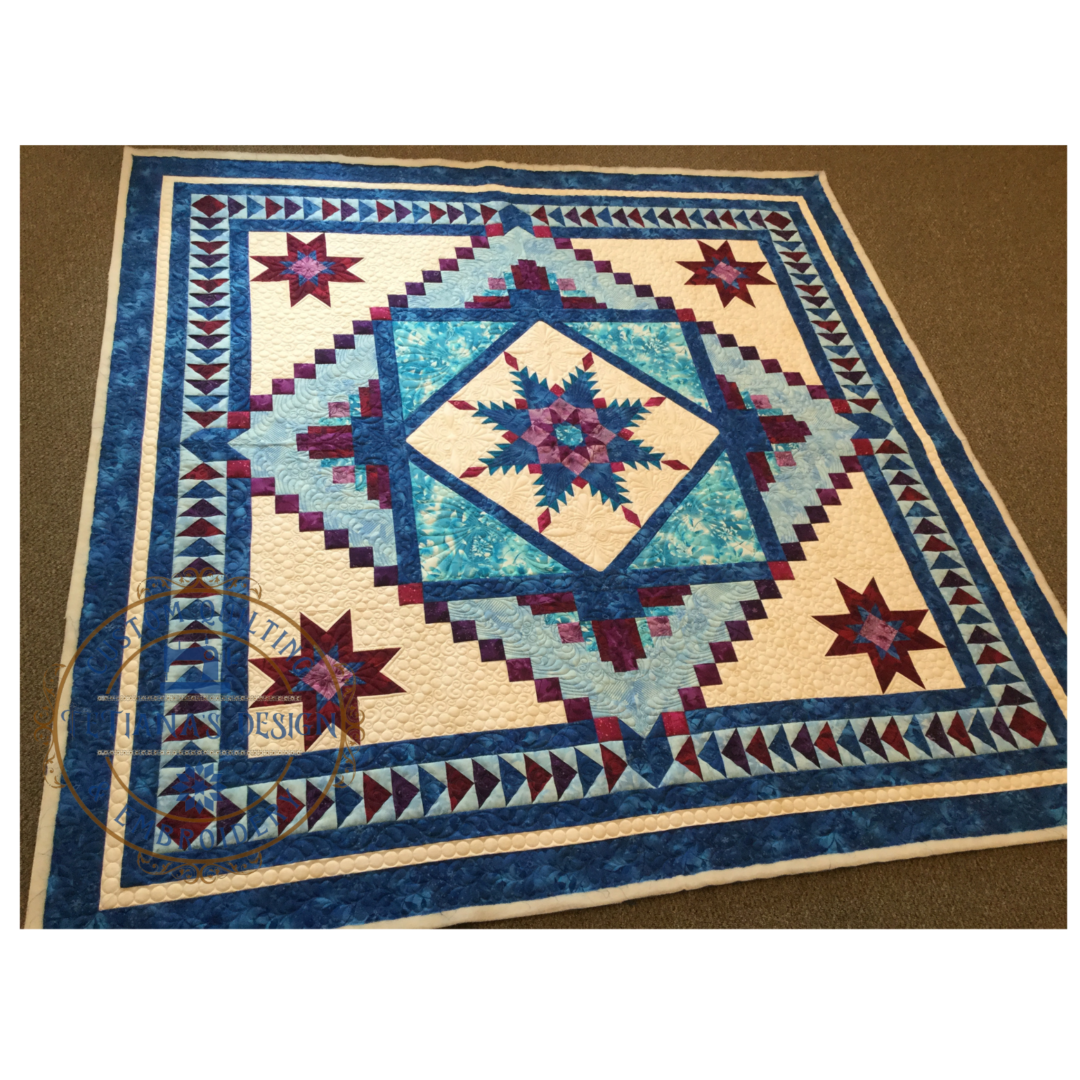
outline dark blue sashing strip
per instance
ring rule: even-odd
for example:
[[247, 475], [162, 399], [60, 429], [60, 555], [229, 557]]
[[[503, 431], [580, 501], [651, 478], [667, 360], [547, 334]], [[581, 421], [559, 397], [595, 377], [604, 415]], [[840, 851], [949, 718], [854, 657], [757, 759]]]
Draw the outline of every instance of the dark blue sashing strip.
[[[223, 694], [244, 700], [223, 700], [219, 716], [220, 745], [222, 749], [245, 749], [248, 743], [246, 727], [247, 714], [246, 701], [249, 692], [248, 647], [245, 641], [226, 638], [221, 641]], [[229, 527], [225, 553], [224, 574], [226, 582], [247, 578], [250, 572], [251, 503], [250, 480], [233, 478], [227, 480], [227, 507]], [[243, 639], [247, 639], [250, 614], [248, 600], [235, 596], [225, 596], [220, 599], [222, 627], [225, 631]], [[242, 591], [242, 587], [229, 591]]]
[[696, 371], [711, 410], [715, 415], [726, 411], [727, 407], [701, 333], [696, 322], [682, 322], [681, 326], [684, 338], [693, 359]]
[[[593, 570], [591, 577], [577, 573], [532, 575], [526, 578], [476, 579], [463, 579], [441, 582], [423, 582], [424, 598], [431, 602], [532, 595], [556, 592], [573, 592], [576, 588], [587, 592], [595, 587], [594, 580], [600, 580], [600, 575]], [[719, 583], [769, 579], [771, 575], [766, 562], [748, 562], [705, 567], [662, 571], [642, 570], [623, 571], [617, 575], [608, 572], [603, 581], [609, 588], [634, 592], [640, 588], [662, 585], [685, 585]], [[643, 617], [649, 610], [635, 606], [636, 617]]]
[[[406, 442], [407, 433], [397, 375], [396, 354], [392, 324], [388, 319], [374, 322], [375, 352], [379, 375], [381, 400], [391, 495], [391, 500], [399, 500], [399, 505], [410, 510], [414, 505], [411, 480], [408, 464], [410, 448]], [[417, 537], [412, 512], [399, 513], [396, 509], [392, 516], [395, 533], [395, 543], [399, 580], [403, 582], [420, 582], [421, 576]]]
[[240, 227], [238, 222], [232, 222], [229, 232], [230, 272], [229, 292], [230, 314], [229, 393], [229, 410], [234, 411], [248, 411], [251, 388], [251, 319], [249, 242], [248, 231]]
[[[249, 243], [246, 229], [230, 228], [230, 297], [229, 411], [248, 411], [251, 391], [251, 323]], [[252, 504], [250, 479], [231, 478], [227, 480], [227, 534], [225, 548], [224, 577], [227, 582], [246, 579], [250, 573], [250, 548]], [[230, 638], [221, 642], [223, 681], [228, 681], [223, 693], [247, 699], [249, 689], [248, 646]], [[220, 745], [222, 749], [238, 749], [247, 747], [246, 718], [246, 701], [224, 700], [220, 713]], [[225, 632], [247, 639], [250, 620], [249, 604], [238, 597], [223, 597], [221, 601], [221, 622]]]

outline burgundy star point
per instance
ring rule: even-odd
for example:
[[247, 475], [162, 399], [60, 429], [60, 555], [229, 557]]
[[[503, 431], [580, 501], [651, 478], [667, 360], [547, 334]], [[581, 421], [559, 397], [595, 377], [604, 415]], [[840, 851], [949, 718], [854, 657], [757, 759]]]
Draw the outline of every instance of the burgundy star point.
[[251, 711], [268, 708], [280, 710], [283, 703], [301, 703], [303, 707], [303, 728], [306, 752], [327, 728], [342, 726], [347, 735], [359, 744], [362, 738], [357, 701], [359, 697], [401, 693], [405, 690], [383, 674], [381, 669], [399, 650], [395, 647], [372, 650], [353, 650], [350, 612], [346, 611], [328, 631], [301, 613], [300, 619], [302, 638], [300, 651], [288, 657], [251, 657], [248, 662], [275, 681], [250, 707]]
[[895, 675], [901, 674], [920, 687], [925, 686], [908, 654], [915, 651], [942, 648], [943, 644], [929, 637], [918, 629], [929, 610], [892, 610], [885, 601], [873, 578], [862, 594], [837, 580], [837, 584], [849, 611], [844, 614], [812, 617], [838, 635], [827, 652], [826, 656], [840, 656], [864, 653], [869, 656], [882, 691], [886, 691]]
[[715, 285], [725, 308], [735, 297], [755, 307], [748, 285], [776, 285], [759, 272], [767, 264], [763, 261], [757, 262], [745, 262], [735, 259], [729, 242], [725, 241], [717, 250], [703, 242], [699, 241], [703, 262], [678, 262], [682, 266], [695, 272], [693, 277], [687, 281], [687, 285]]
[[286, 234], [287, 253], [286, 257], [274, 256], [251, 256], [254, 260], [268, 268], [252, 280], [257, 282], [288, 281], [290, 290], [290, 303], [294, 306], [306, 296], [311, 295], [331, 307], [329, 282], [346, 282], [361, 283], [363, 279], [350, 272], [349, 267], [363, 260], [359, 258], [332, 257], [327, 254], [325, 233], [317, 236], [309, 243], [304, 243], [291, 234]]

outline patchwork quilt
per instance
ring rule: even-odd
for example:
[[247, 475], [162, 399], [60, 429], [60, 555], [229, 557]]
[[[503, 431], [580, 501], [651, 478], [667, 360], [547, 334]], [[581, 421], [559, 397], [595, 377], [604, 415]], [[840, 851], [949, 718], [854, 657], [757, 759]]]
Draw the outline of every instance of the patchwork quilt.
[[441, 924], [600, 903], [751, 877], [1062, 837], [1065, 817], [1065, 634], [1060, 612], [960, 435], [820, 175], [690, 175], [127, 151], [87, 497], [59, 684], [42, 726], [51, 746], [28, 923], [48, 927], [325, 927]]

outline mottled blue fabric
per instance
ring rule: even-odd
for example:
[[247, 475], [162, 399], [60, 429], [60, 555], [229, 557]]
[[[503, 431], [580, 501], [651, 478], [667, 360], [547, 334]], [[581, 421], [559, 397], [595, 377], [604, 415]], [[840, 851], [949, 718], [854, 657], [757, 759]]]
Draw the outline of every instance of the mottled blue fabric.
[[438, 581], [493, 578], [555, 572], [561, 569], [560, 565], [501, 524], [494, 518], [438, 482], [422, 469], [413, 464], [411, 470], [413, 497], [424, 580]]
[[505, 328], [482, 322], [433, 322], [396, 324], [394, 328], [394, 342], [405, 416], [412, 413], [436, 390], [481, 354], [505, 332]]
[[669, 568], [760, 560], [765, 560], [725, 452], [694, 489], [682, 502], [631, 565], [636, 568]]
[[647, 324], [641, 323], [585, 323], [580, 328], [581, 332], [605, 348], [638, 367], [658, 380], [671, 386], [693, 401], [704, 406], [708, 403], [680, 324], [676, 323]]

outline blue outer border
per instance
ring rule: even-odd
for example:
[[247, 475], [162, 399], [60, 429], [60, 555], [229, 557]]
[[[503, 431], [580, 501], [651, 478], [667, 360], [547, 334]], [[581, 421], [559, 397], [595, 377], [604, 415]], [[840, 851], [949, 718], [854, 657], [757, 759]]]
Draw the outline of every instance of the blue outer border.
[[[1050, 827], [1064, 822], [1064, 789], [1050, 788], [935, 801], [935, 814], [920, 811], [921, 803], [903, 803], [681, 830], [592, 844], [396, 869], [138, 908], [97, 912], [104, 837], [65, 788], [61, 788], [45, 916], [46, 926], [330, 926], [437, 911], [490, 900], [490, 880], [498, 878], [500, 901], [527, 900], [745, 864], [748, 849], [765, 862], [924, 840], [957, 838]], [[953, 481], [982, 533], [1006, 582], [1062, 686], [1066, 686], [1066, 636], [1006, 524], [868, 275], [816, 176], [790, 178], [718, 177], [575, 171], [543, 172], [489, 166], [477, 169], [258, 161], [258, 173], [266, 178], [315, 179], [330, 183], [357, 177], [399, 189], [416, 182], [454, 185], [464, 180], [520, 187], [627, 189], [629, 176], [636, 190], [768, 194], [804, 197]], [[155, 283], [159, 195], [162, 176], [249, 176], [255, 163], [243, 161], [134, 156], [128, 191], [116, 320], [104, 424], [111, 437], [102, 441], [86, 574], [87, 587], [78, 630], [82, 641], [106, 616], [126, 605], [131, 563]], [[64, 765], [92, 811], [104, 815], [106, 796], [88, 796], [108, 778], [107, 764], [96, 752], [111, 745], [103, 733], [70, 741]], [[1005, 755], [987, 772], [987, 757], [950, 763], [975, 776], [1064, 765], [1064, 747]], [[73, 670], [71, 708], [91, 711], [109, 676], [86, 657]], [[919, 466], [951, 530], [959, 525], [920, 449]], [[855, 322], [847, 321], [862, 358], [881, 388], [880, 371]], [[125, 628], [116, 624], [98, 638], [105, 652], [122, 647]], [[1009, 620], [1004, 618], [1018, 662], [1032, 664]], [[155, 497], [155, 519], [168, 512], [165, 487]], [[184, 328], [170, 307], [167, 331], [170, 340]], [[229, 501], [243, 500], [242, 482], [228, 483]], [[684, 800], [708, 785], [674, 788]], [[162, 421], [172, 388], [167, 375], [163, 388]], [[602, 235], [602, 230], [564, 230], [568, 236]], [[996, 589], [984, 590], [996, 620]], [[881, 783], [884, 777], [858, 776], [857, 784]], [[246, 557], [237, 548], [230, 565], [240, 567]], [[685, 200], [658, 197], [651, 201], [674, 206]], [[971, 548], [964, 557], [986, 574]], [[601, 197], [605, 202], [630, 204], [634, 199]], [[249, 228], [274, 228], [276, 223], [252, 222]], [[368, 188], [363, 197], [381, 197], [385, 192]], [[792, 783], [793, 773], [767, 779]], [[155, 569], [165, 553], [150, 553]], [[867, 770], [843, 770], [851, 779]], [[575, 742], [569, 725], [559, 731]], [[953, 533], [970, 546], [962, 528]], [[707, 711], [690, 721], [706, 723]], [[458, 201], [451, 190], [439, 198]]]
[[990, 795], [909, 803], [878, 804], [853, 810], [829, 810], [798, 815], [800, 829], [790, 829], [791, 817], [735, 821], [563, 847], [475, 857], [298, 882], [170, 903], [81, 914], [55, 920], [52, 925], [65, 927], [278, 928], [329, 928], [428, 914], [481, 904], [523, 902], [745, 866], [748, 850], [757, 865], [822, 855], [840, 855], [870, 848], [1052, 828], [1064, 823], [1064, 787], [1047, 787]]

